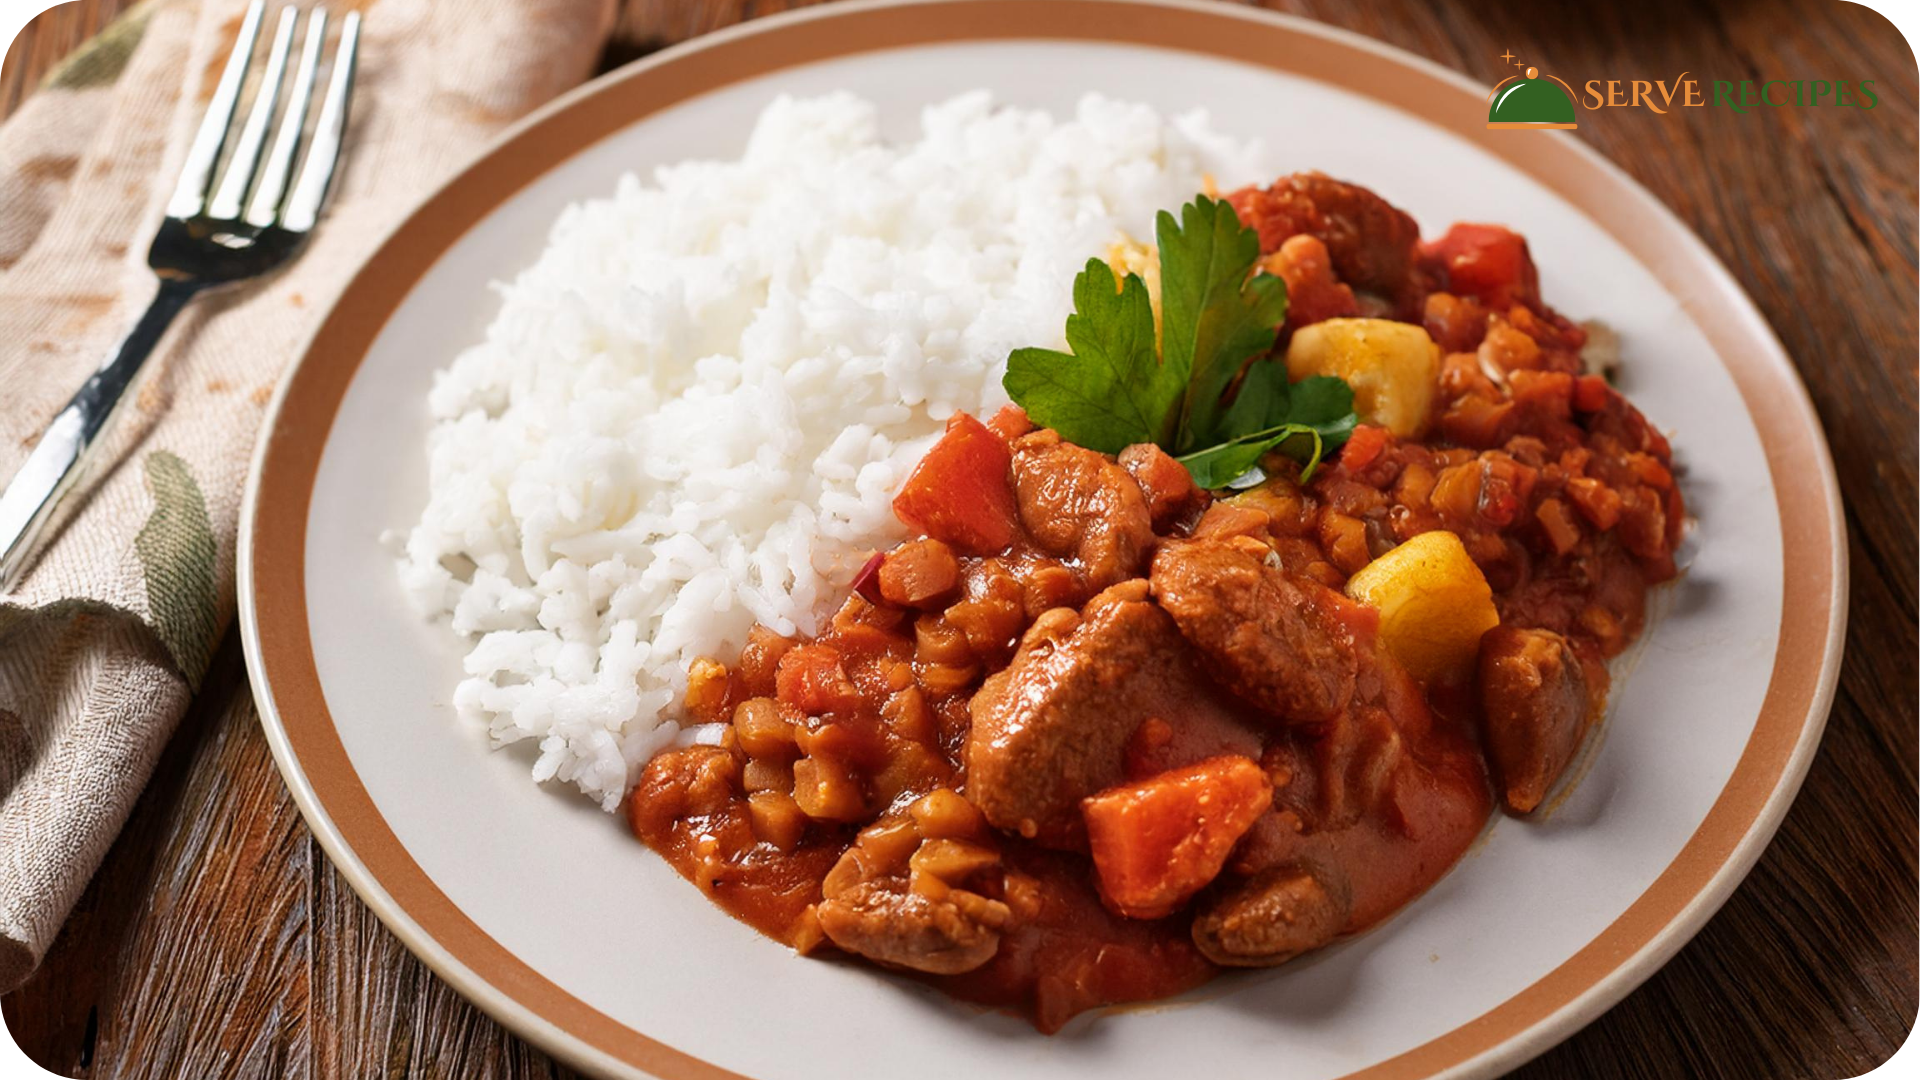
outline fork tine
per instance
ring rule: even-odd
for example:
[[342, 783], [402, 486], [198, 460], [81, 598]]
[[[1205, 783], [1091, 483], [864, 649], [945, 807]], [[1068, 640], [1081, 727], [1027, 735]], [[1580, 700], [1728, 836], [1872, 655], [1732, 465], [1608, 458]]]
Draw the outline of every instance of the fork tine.
[[325, 35], [327, 19], [324, 8], [316, 8], [309, 13], [301, 55], [282, 120], [266, 159], [245, 216], [246, 223], [257, 228], [269, 227], [276, 220], [302, 136]]
[[305, 232], [312, 228], [327, 197], [340, 153], [355, 73], [361, 15], [356, 11], [345, 16], [326, 94], [321, 106], [308, 153], [281, 215], [281, 227], [291, 232]]
[[188, 150], [180, 177], [166, 210], [168, 217], [190, 218], [201, 211], [210, 180], [235, 112], [264, 9], [265, 0], [253, 0], [246, 12], [232, 50], [200, 126]]
[[260, 84], [222, 178], [208, 207], [207, 216], [216, 220], [231, 221], [239, 216], [244, 198], [257, 170], [261, 150], [278, 101], [296, 18], [295, 9], [290, 5], [281, 9]]

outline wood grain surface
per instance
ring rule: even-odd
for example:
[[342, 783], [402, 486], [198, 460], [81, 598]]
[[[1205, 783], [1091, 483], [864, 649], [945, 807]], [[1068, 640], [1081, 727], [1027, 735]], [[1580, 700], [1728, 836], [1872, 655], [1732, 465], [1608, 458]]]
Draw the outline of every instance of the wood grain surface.
[[[1384, 40], [1490, 83], [1506, 74], [1497, 56], [1509, 50], [1580, 85], [1586, 78], [1875, 79], [1877, 109], [1677, 110], [1663, 117], [1625, 108], [1582, 112], [1578, 134], [1638, 178], [1706, 240], [1755, 298], [1795, 358], [1827, 429], [1845, 492], [1852, 564], [1851, 620], [1841, 685], [1823, 745], [1796, 805], [1749, 879], [1698, 937], [1648, 983], [1586, 1029], [1514, 1075], [1529, 1078], [1842, 1078], [1869, 1071], [1906, 1039], [1920, 1004], [1920, 935], [1916, 929], [1916, 649], [1917, 269], [1916, 70], [1912, 51], [1877, 13], [1837, 0], [1673, 0], [1652, 4], [1287, 0], [1271, 5]], [[13, 1036], [50, 1070], [77, 1077], [555, 1077], [572, 1075], [491, 1022], [423, 968], [360, 902], [311, 839], [273, 770], [234, 640], [229, 640], [128, 825], [39, 974], [3, 1002]], [[788, 5], [784, 0], [631, 0], [608, 64]], [[0, 114], [10, 111], [50, 65], [129, 0], [87, 0], [47, 12], [14, 43], [0, 72]]]

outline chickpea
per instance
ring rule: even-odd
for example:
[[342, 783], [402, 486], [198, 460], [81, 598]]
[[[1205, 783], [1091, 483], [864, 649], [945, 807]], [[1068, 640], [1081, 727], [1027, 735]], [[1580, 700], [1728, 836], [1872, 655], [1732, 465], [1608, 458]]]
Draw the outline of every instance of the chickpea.
[[791, 795], [781, 791], [764, 790], [755, 792], [748, 797], [750, 825], [756, 838], [770, 844], [783, 853], [790, 853], [797, 848], [807, 826], [808, 818]]
[[857, 820], [865, 811], [865, 799], [858, 780], [843, 767], [832, 761], [808, 757], [794, 763], [794, 800], [807, 815], [816, 820], [847, 822]]
[[984, 816], [973, 804], [951, 789], [941, 788], [923, 796], [908, 807], [908, 813], [917, 825], [921, 835], [935, 839], [976, 839], [987, 835], [987, 826]]
[[794, 724], [785, 716], [775, 700], [768, 697], [755, 697], [740, 703], [733, 712], [733, 729], [741, 747], [752, 759], [789, 760], [798, 754]]

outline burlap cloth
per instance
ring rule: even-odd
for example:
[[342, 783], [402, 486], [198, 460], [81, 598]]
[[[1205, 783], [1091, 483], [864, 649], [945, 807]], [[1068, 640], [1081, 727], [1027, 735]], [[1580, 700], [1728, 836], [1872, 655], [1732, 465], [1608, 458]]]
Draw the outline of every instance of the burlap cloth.
[[[589, 75], [614, 19], [613, 0], [363, 0], [363, 42], [344, 170], [310, 248], [286, 271], [228, 293], [204, 295], [184, 313], [152, 360], [136, 406], [100, 448], [108, 454], [71, 516], [0, 605], [0, 992], [18, 985], [38, 964], [126, 817], [234, 614], [237, 514], [250, 454], [272, 387], [317, 318], [387, 229], [503, 127]], [[154, 294], [144, 255], [180, 160], [239, 26], [243, 0], [152, 0], [128, 13], [61, 69], [0, 130], [0, 478], [10, 477], [42, 430]]]

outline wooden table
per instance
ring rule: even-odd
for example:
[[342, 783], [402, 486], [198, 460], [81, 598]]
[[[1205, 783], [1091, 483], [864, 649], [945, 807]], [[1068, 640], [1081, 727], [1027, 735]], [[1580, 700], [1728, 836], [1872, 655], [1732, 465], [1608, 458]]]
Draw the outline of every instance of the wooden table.
[[[1705, 238], [1759, 303], [1797, 361], [1827, 428], [1846, 495], [1852, 569], [1851, 621], [1842, 681], [1823, 747], [1777, 839], [1724, 910], [1669, 965], [1607, 1015], [1515, 1075], [1532, 1078], [1846, 1077], [1868, 1071], [1904, 1041], [1920, 1003], [1920, 936], [1916, 932], [1916, 506], [1916, 70], [1899, 34], [1876, 14], [1851, 4], [1754, 0], [1722, 10], [1698, 0], [1627, 10], [1607, 4], [1435, 5], [1425, 0], [1289, 0], [1271, 5], [1368, 34], [1490, 82], [1504, 74], [1498, 55], [1511, 48], [1549, 71], [1589, 78], [1874, 78], [1877, 109], [1681, 110], [1663, 117], [1625, 108], [1582, 112], [1579, 134], [1643, 182]], [[39, 974], [3, 1002], [7, 1025], [34, 1058], [67, 1075], [94, 1077], [514, 1077], [571, 1075], [476, 1011], [414, 959], [359, 901], [310, 837], [271, 764], [232, 634], [143, 798]], [[607, 63], [787, 5], [783, 0], [634, 0]], [[46, 13], [15, 43], [0, 74], [0, 115], [11, 110], [50, 64], [131, 0], [88, 0]]]

